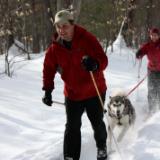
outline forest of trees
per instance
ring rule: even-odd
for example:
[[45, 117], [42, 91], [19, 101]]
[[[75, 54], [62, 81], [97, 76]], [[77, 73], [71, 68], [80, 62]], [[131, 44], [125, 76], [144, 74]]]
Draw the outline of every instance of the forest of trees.
[[54, 17], [55, 13], [59, 10], [65, 8], [69, 9], [76, 14], [76, 23], [83, 25], [87, 29], [96, 35], [99, 40], [106, 42], [106, 46], [107, 45], [113, 42], [119, 32], [121, 25], [123, 21], [125, 22], [123, 28], [122, 33], [128, 45], [133, 47], [137, 47], [141, 42], [145, 41], [148, 37], [148, 29], [153, 26], [160, 27], [160, 0], [0, 0], [0, 17], [1, 21], [0, 26], [0, 54], [4, 54], [14, 42], [15, 39], [21, 42], [25, 45], [25, 52], [39, 53], [41, 51], [46, 49], [51, 42], [52, 35], [55, 30], [53, 25]]

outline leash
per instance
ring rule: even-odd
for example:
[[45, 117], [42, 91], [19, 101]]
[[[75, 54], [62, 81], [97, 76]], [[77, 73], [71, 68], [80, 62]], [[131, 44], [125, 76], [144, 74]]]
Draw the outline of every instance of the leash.
[[137, 88], [138, 88], [141, 83], [145, 80], [148, 75], [148, 72], [143, 79], [131, 90], [130, 90], [126, 96], [127, 97]]
[[[97, 86], [97, 83], [96, 82], [92, 71], [89, 71], [91, 78], [93, 82], [95, 88], [100, 101], [102, 109], [103, 109], [104, 113], [108, 112], [104, 109], [104, 104], [102, 100], [102, 98], [100, 94], [99, 90]], [[117, 151], [119, 154], [121, 160], [124, 160], [124, 158], [122, 158], [122, 155], [120, 149], [118, 145], [118, 142], [117, 142], [113, 132], [113, 130], [110, 125], [109, 120], [107, 114], [106, 116], [106, 120], [107, 118], [108, 125], [110, 129], [112, 137], [114, 141], [115, 145], [117, 149]]]

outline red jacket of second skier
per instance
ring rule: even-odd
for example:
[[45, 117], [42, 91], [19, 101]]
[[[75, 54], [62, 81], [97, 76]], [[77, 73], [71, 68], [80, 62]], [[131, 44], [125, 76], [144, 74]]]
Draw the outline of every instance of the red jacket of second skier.
[[148, 66], [149, 70], [154, 71], [160, 71], [160, 40], [156, 41], [158, 42], [152, 42], [152, 41], [147, 43], [143, 45], [142, 46], [139, 51], [139, 58], [141, 58], [145, 55], [147, 56], [148, 60]]

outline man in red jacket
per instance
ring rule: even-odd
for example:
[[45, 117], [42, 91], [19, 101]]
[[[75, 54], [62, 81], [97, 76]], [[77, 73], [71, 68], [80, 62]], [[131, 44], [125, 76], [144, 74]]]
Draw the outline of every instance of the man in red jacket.
[[64, 90], [65, 100], [66, 116], [67, 118], [65, 127], [64, 142], [64, 160], [79, 160], [80, 156], [81, 144], [81, 120], [82, 114], [86, 111], [88, 117], [91, 123], [92, 127], [94, 131], [94, 137], [96, 141], [97, 151], [97, 160], [107, 160], [107, 150], [106, 143], [107, 133], [105, 125], [103, 121], [103, 110], [89, 72], [92, 71], [99, 90], [104, 103], [105, 99], [106, 88], [107, 89], [104, 76], [103, 71], [108, 64], [108, 60], [101, 46], [95, 37], [90, 33], [83, 28], [75, 24], [73, 16], [68, 10], [63, 10], [58, 12], [55, 16], [55, 25], [57, 33], [54, 35], [54, 39], [52, 44], [47, 50], [44, 62], [43, 77], [43, 90], [46, 92], [42, 100], [46, 105], [51, 106], [52, 104], [52, 97], [51, 93], [54, 88], [54, 84], [53, 80], [57, 71], [61, 74], [61, 77], [64, 82]]
[[149, 32], [150, 40], [149, 42], [145, 44], [140, 48], [136, 54], [136, 57], [139, 59], [146, 55], [148, 60], [148, 95], [149, 113], [153, 114], [156, 110], [158, 106], [160, 110], [160, 33], [159, 29], [155, 28], [152, 28]]

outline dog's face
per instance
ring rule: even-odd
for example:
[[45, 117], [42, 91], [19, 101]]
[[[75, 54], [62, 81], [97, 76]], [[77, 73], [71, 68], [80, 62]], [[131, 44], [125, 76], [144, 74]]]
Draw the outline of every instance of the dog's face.
[[110, 97], [109, 108], [110, 108], [109, 112], [113, 115], [117, 117], [120, 117], [122, 114], [124, 110], [125, 106], [125, 98], [121, 96], [116, 96], [114, 97]]

